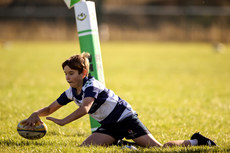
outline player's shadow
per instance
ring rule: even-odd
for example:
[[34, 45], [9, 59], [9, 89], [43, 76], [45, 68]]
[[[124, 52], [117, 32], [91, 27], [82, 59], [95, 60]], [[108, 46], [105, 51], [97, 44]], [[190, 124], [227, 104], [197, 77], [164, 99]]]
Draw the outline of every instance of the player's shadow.
[[27, 140], [22, 140], [16, 141], [18, 140], [5, 139], [7, 140], [0, 140], [0, 145], [13, 146], [23, 146], [36, 145], [40, 146], [43, 145], [44, 146], [45, 145], [49, 145], [44, 142], [35, 141]]

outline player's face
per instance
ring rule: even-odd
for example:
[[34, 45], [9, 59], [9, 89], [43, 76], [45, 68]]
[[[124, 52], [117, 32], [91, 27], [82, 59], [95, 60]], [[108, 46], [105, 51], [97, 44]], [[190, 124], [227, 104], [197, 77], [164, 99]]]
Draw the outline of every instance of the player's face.
[[64, 67], [64, 71], [66, 78], [67, 81], [72, 88], [78, 88], [82, 86], [83, 82], [83, 77], [84, 79], [83, 73], [79, 74], [78, 70], [71, 69], [68, 65]]

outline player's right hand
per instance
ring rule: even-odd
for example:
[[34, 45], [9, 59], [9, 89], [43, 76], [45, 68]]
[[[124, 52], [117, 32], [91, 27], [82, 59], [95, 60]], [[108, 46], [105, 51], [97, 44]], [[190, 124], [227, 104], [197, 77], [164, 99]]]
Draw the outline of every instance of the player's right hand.
[[39, 117], [36, 112], [34, 113], [32, 113], [29, 118], [25, 120], [22, 122], [24, 125], [24, 127], [28, 127], [26, 128], [31, 129], [33, 130], [35, 127], [36, 123], [38, 123], [43, 124], [43, 123]]

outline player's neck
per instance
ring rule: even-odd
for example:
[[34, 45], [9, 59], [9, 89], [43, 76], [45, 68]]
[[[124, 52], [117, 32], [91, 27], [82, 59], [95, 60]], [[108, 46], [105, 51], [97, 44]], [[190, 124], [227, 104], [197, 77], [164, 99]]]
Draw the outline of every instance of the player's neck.
[[80, 87], [75, 88], [76, 90], [77, 95], [79, 95], [81, 93], [82, 89], [83, 81], [82, 82], [79, 86]]

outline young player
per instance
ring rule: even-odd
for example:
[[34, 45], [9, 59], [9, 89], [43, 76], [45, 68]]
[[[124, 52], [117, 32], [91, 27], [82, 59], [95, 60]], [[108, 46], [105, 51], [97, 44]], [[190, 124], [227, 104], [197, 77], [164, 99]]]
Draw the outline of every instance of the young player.
[[97, 81], [94, 77], [88, 76], [89, 68], [89, 61], [88, 59], [90, 55], [87, 53], [82, 53], [82, 54], [73, 56], [66, 60], [62, 65], [65, 74], [66, 80], [71, 87], [61, 94], [60, 97], [48, 106], [41, 109], [31, 114], [31, 116], [24, 122], [26, 126], [33, 128], [37, 122], [42, 122], [39, 117], [43, 116], [47, 116], [58, 110], [58, 109], [72, 101], [74, 101], [79, 107], [78, 109], [66, 117], [62, 119], [58, 119], [53, 117], [48, 117], [45, 119], [50, 120], [59, 125], [63, 126], [73, 121], [78, 119], [87, 114], [91, 116], [101, 124], [99, 128], [82, 143], [82, 145], [110, 145], [124, 138], [131, 139], [138, 145], [142, 147], [180, 146], [203, 145], [216, 145], [214, 142], [196, 132], [191, 138], [191, 140], [182, 140], [172, 141], [167, 143], [163, 145], [157, 141], [139, 119], [137, 114], [127, 102], [118, 96], [111, 90], [107, 89], [101, 82]]

